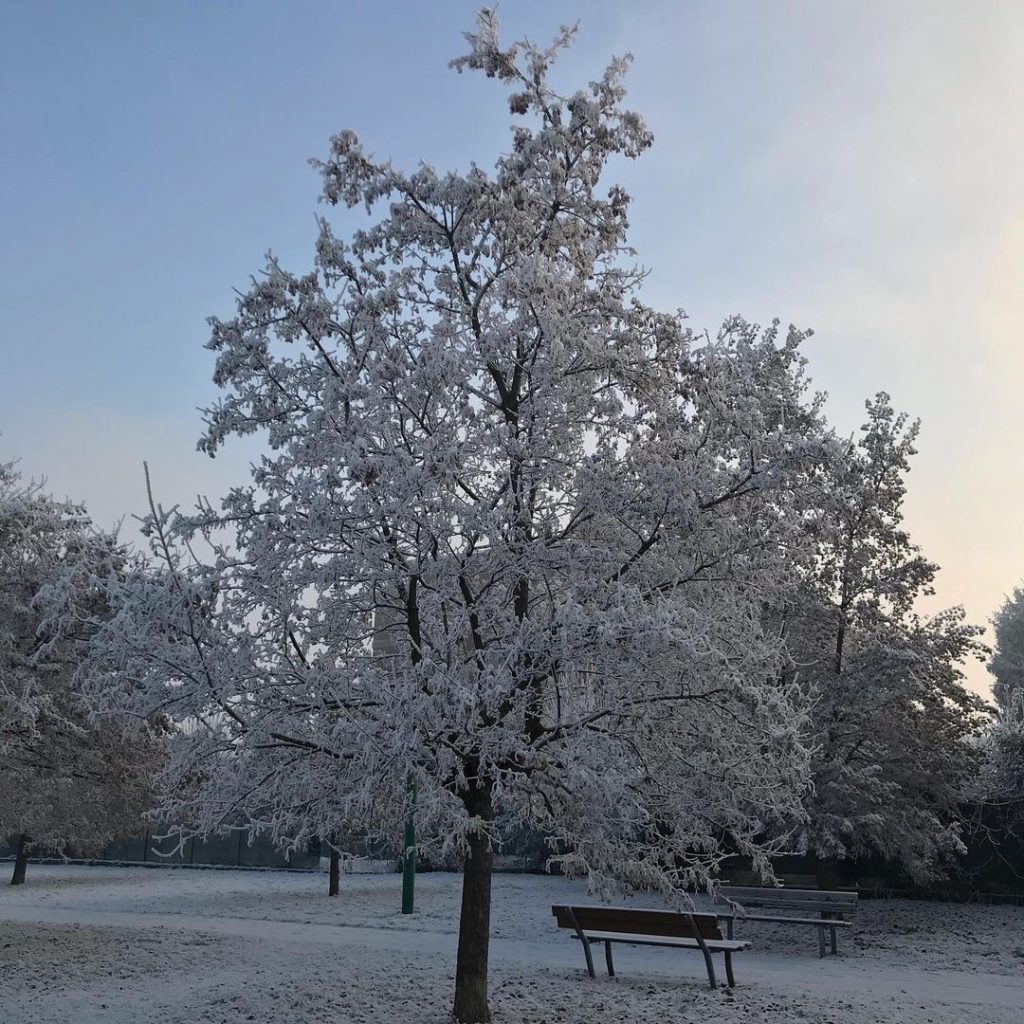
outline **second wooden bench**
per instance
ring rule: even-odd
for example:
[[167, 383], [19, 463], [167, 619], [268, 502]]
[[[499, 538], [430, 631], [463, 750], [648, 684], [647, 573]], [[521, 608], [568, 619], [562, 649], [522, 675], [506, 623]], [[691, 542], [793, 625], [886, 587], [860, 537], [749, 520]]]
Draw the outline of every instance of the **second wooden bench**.
[[[825, 957], [826, 929], [830, 934], [831, 953], [837, 955], [837, 929], [851, 927], [849, 919], [857, 910], [858, 893], [850, 891], [829, 891], [723, 885], [718, 891], [718, 899], [738, 904], [739, 909], [731, 907], [718, 912], [718, 916], [727, 922], [727, 936], [732, 939], [734, 919], [818, 927], [819, 957]], [[756, 913], [749, 913], [748, 909], [755, 909]]]

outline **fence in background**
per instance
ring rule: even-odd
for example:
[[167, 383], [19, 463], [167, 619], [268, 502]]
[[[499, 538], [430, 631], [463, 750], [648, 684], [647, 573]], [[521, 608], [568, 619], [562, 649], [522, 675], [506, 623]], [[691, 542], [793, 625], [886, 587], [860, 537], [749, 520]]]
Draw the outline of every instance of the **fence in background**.
[[[857, 889], [864, 895], [888, 895], [948, 899], [996, 899], [1024, 903], [1024, 834], [1024, 824], [1007, 818], [997, 809], [981, 807], [969, 814], [970, 827], [965, 837], [967, 850], [948, 879], [929, 885], [915, 884], [895, 865], [879, 857], [865, 857], [834, 864], [834, 886]], [[187, 866], [318, 870], [327, 851], [314, 842], [307, 849], [285, 855], [263, 836], [250, 841], [245, 833], [189, 841], [174, 854], [175, 842], [153, 838], [159, 828], [109, 844], [100, 854], [81, 858], [100, 862], [162, 866]], [[500, 871], [544, 872], [549, 851], [542, 837], [524, 828], [504, 830], [503, 850], [495, 862]], [[821, 866], [813, 856], [777, 857], [773, 864], [779, 877], [790, 886], [817, 887]], [[400, 850], [362, 843], [356, 836], [342, 838], [340, 847], [380, 871], [397, 862]], [[756, 883], [746, 862], [738, 858], [725, 863], [723, 875], [739, 884]], [[14, 859], [16, 837], [0, 838], [0, 860]], [[421, 866], [425, 867], [459, 868], [456, 862]], [[65, 851], [70, 859], [77, 859], [74, 850]]]
[[[319, 869], [320, 849], [315, 843], [305, 851], [283, 854], [265, 837], [256, 837], [251, 843], [244, 832], [187, 841], [180, 850], [175, 850], [178, 841], [156, 838], [153, 831], [114, 841], [98, 853], [87, 853], [69, 848], [64, 851], [67, 858], [102, 862], [173, 867], [190, 866], [295, 869], [304, 870]], [[9, 837], [6, 841], [0, 838], [0, 859], [13, 859], [17, 837]], [[39, 859], [50, 859], [53, 855], [40, 853]]]

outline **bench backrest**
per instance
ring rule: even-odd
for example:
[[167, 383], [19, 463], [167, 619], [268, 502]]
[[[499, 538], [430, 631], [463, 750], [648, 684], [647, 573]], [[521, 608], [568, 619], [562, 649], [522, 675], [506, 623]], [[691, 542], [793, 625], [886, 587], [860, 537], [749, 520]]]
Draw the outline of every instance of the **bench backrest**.
[[559, 927], [586, 930], [628, 933], [683, 938], [723, 939], [716, 915], [711, 914], [688, 914], [668, 911], [598, 906], [553, 905], [552, 910]]
[[857, 908], [858, 896], [857, 892], [790, 889], [786, 888], [748, 887], [722, 885], [718, 894], [721, 899], [737, 903], [744, 908], [765, 908], [816, 912], [829, 911], [852, 914]]

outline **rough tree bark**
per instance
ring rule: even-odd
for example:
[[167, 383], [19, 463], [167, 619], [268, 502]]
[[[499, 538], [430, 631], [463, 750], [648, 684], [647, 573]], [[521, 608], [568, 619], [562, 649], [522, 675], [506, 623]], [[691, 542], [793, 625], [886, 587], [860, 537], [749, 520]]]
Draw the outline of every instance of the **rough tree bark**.
[[11, 885], [19, 885], [25, 883], [29, 844], [30, 840], [27, 834], [22, 833], [19, 838], [14, 865], [13, 875], [11, 881]]
[[[491, 1020], [488, 1003], [488, 965], [490, 926], [491, 881], [493, 862], [493, 852], [488, 835], [478, 832], [470, 835], [465, 859], [456, 972], [455, 1001], [453, 1015], [457, 1024], [485, 1024]], [[477, 783], [465, 797], [468, 812], [486, 824], [492, 820], [493, 814], [490, 785]]]
[[336, 838], [333, 834], [329, 839], [330, 845], [329, 888], [329, 897], [339, 896], [340, 888], [340, 854], [336, 845]]

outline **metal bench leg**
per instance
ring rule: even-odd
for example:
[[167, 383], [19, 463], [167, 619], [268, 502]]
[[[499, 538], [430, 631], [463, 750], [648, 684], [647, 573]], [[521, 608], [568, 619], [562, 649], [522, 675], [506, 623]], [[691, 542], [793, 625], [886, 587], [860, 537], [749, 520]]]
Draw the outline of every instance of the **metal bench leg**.
[[831, 934], [831, 951], [832, 955], [837, 955], [837, 928], [833, 925], [830, 930]]
[[570, 906], [568, 913], [577, 937], [580, 941], [584, 952], [587, 969], [590, 977], [594, 978], [596, 977], [590, 945], [589, 941], [579, 925], [572, 908]]
[[709, 980], [710, 988], [713, 990], [717, 988], [717, 983], [713, 961], [710, 952], [706, 947], [702, 946], [702, 950], [704, 957]]
[[730, 941], [733, 939], [734, 919], [731, 917], [726, 918], [727, 933], [727, 937]]
[[824, 958], [826, 954], [825, 949], [826, 951], [825, 925], [823, 924], [818, 926], [819, 948], [819, 958]]
[[608, 975], [614, 977], [615, 972], [614, 971], [612, 953], [612, 943], [605, 940], [604, 945], [605, 956]]
[[582, 942], [588, 973], [591, 978], [595, 978], [596, 976], [589, 940], [583, 937]]
[[691, 914], [685, 914], [684, 917], [688, 922], [692, 935], [696, 940], [704, 958], [708, 975], [710, 987], [712, 990], [716, 989], [717, 984], [712, 956], [706, 944], [699, 928]]
[[726, 972], [728, 987], [732, 988], [735, 987], [735, 982], [732, 965], [732, 956], [730, 951], [725, 951], [724, 956]]

